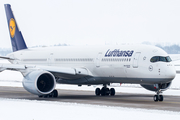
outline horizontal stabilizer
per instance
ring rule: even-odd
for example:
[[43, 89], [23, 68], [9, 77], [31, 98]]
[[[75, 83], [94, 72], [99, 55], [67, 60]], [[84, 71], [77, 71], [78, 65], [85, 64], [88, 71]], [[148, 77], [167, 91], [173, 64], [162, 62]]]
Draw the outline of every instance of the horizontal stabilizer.
[[4, 59], [11, 60], [15, 60], [15, 59], [8, 57], [0, 56], [0, 59]]

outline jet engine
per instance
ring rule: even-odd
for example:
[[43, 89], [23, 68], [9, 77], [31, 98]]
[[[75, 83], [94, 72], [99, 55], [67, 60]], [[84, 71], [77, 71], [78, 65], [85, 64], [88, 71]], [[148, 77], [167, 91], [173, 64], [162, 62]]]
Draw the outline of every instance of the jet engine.
[[54, 77], [54, 75], [47, 71], [40, 70], [37, 70], [33, 71], [26, 75], [23, 80], [23, 87], [29, 92], [36, 95], [45, 95], [51, 93], [54, 89], [56, 85], [56, 81]]
[[143, 85], [141, 84], [142, 87], [146, 89], [151, 91], [155, 91], [155, 92], [159, 90], [164, 91], [168, 89], [171, 85], [171, 82], [167, 83], [158, 84], [150, 85]]

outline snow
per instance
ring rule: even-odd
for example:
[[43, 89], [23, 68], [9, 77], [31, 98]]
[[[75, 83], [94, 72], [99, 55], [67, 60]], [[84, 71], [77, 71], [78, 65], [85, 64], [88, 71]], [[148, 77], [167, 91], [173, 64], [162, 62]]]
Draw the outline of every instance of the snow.
[[41, 101], [31, 100], [26, 100], [6, 99], [0, 99], [0, 105], [1, 107], [0, 112], [1, 114], [0, 119], [5, 120], [15, 120], [13, 119], [22, 120], [72, 120], [72, 119], [76, 120], [80, 119], [81, 120], [107, 120], [111, 119], [116, 120], [122, 119], [121, 120], [127, 119], [126, 120], [147, 119], [145, 120], [159, 119], [168, 120], [173, 119], [171, 120], [176, 120], [180, 118], [180, 112], [174, 112], [166, 111], [154, 110], [136, 109], [132, 108], [114, 107], [107, 106], [89, 105], [72, 103], [56, 102]]

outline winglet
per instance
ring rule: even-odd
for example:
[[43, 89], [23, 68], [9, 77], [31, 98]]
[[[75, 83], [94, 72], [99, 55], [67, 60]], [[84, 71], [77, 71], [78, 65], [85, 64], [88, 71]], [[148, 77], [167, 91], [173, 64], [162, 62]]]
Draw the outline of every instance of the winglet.
[[27, 47], [23, 37], [21, 33], [21, 30], [20, 32], [16, 21], [12, 11], [11, 6], [10, 4], [5, 4], [4, 6], [5, 8], [7, 20], [9, 30], [11, 41], [13, 52], [24, 49], [27, 49]]

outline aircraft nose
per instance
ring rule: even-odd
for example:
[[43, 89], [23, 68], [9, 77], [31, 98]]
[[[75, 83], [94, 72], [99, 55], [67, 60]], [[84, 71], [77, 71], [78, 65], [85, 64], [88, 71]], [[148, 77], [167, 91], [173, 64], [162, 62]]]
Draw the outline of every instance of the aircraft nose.
[[166, 70], [166, 75], [169, 79], [170, 78], [174, 79], [176, 75], [176, 71], [174, 67], [175, 66], [172, 66], [167, 69], [169, 70]]

